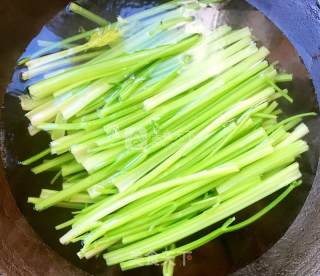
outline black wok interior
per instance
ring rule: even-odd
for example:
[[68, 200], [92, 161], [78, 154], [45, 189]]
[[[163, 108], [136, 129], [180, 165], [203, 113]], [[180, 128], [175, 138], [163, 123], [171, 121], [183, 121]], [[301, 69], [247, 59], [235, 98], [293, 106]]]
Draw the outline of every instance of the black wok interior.
[[[28, 123], [19, 105], [18, 95], [26, 93], [25, 88], [30, 83], [25, 83], [20, 80], [21, 68], [16, 68], [10, 83], [5, 94], [1, 126], [6, 139], [1, 139], [2, 157], [8, 181], [19, 208], [33, 228], [45, 243], [76, 266], [94, 275], [161, 275], [161, 270], [159, 266], [155, 266], [123, 273], [116, 267], [107, 268], [102, 258], [87, 261], [79, 260], [76, 254], [81, 245], [62, 246], [58, 241], [63, 232], [54, 230], [54, 226], [70, 218], [69, 212], [54, 208], [41, 213], [36, 213], [26, 201], [28, 196], [37, 196], [42, 188], [51, 187], [49, 183], [52, 177], [50, 173], [39, 176], [35, 176], [26, 168], [19, 165], [19, 161], [46, 148], [49, 140], [46, 134], [42, 133], [34, 137], [30, 137], [27, 131]], [[262, 219], [249, 227], [238, 232], [226, 235], [202, 247], [186, 257], [185, 261], [179, 258], [176, 268], [176, 275], [214, 275], [224, 275], [237, 270], [252, 262], [265, 252], [284, 234], [299, 212], [304, 203], [312, 184], [316, 171], [319, 154], [319, 142], [316, 138], [320, 119], [316, 117], [305, 121], [310, 127], [311, 132], [307, 138], [311, 150], [302, 157], [300, 161], [304, 184], [291, 194], [284, 202]], [[279, 60], [279, 68], [292, 72], [295, 77], [295, 81], [287, 86], [295, 101], [293, 105], [288, 105], [284, 100], [281, 105], [287, 115], [302, 112], [318, 111], [318, 106], [311, 81], [302, 62], [286, 38], [270, 21], [244, 1], [237, 0], [231, 2], [220, 10], [218, 20], [221, 24], [226, 23], [238, 28], [249, 25], [257, 39], [271, 50], [270, 61]], [[68, 36], [78, 31], [79, 26], [89, 29], [95, 26], [83, 19], [64, 11], [62, 11], [44, 27], [39, 35], [30, 44], [25, 54], [36, 50], [36, 39], [59, 39]], [[127, 1], [89, 0], [79, 2], [86, 7], [96, 12], [110, 20], [114, 20], [118, 14], [125, 16], [150, 6], [157, 5], [160, 1]], [[275, 196], [272, 196], [258, 203], [237, 215], [238, 219], [244, 218], [260, 209]], [[211, 230], [207, 228], [204, 232]]]

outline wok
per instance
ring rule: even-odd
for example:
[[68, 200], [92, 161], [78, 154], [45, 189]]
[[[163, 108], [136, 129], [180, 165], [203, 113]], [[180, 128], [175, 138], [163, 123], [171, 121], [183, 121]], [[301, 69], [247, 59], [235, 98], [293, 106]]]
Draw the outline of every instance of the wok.
[[[0, 46], [0, 89], [2, 104], [0, 131], [1, 166], [0, 171], [0, 275], [140, 275], [158, 275], [160, 270], [156, 267], [139, 270], [123, 274], [116, 267], [107, 269], [101, 260], [86, 262], [79, 261], [74, 254], [76, 248], [60, 246], [57, 241], [59, 234], [53, 230], [53, 226], [61, 221], [65, 214], [57, 214], [56, 210], [50, 210], [37, 215], [26, 203], [26, 197], [31, 193], [36, 193], [46, 178], [36, 178], [19, 165], [18, 161], [26, 157], [46, 144], [46, 137], [40, 135], [37, 139], [30, 138], [26, 132], [26, 124], [16, 96], [24, 90], [26, 84], [21, 82], [19, 78], [20, 71], [15, 68], [16, 61], [29, 43], [43, 25], [47, 24], [39, 35], [47, 36], [44, 31], [48, 30], [59, 37], [65, 37], [76, 31], [80, 21], [87, 29], [94, 26], [68, 13], [63, 8], [69, 1], [29, 0], [4, 0], [1, 6], [0, 31], [2, 39]], [[301, 159], [305, 185], [287, 199], [282, 205], [260, 221], [242, 231], [222, 238], [196, 251], [186, 260], [186, 264], [178, 264], [176, 275], [244, 275], [320, 275], [320, 269], [320, 186], [320, 179], [317, 173], [320, 140], [319, 129], [319, 117], [307, 121], [312, 133], [307, 137], [312, 150]], [[318, 110], [317, 102], [320, 96], [320, 29], [319, 25], [320, 9], [315, 0], [250, 0], [246, 1], [235, 0], [219, 6], [216, 11], [217, 20], [238, 27], [247, 25], [251, 27], [255, 36], [272, 51], [270, 60], [280, 60], [280, 67], [294, 74], [295, 80], [289, 88], [296, 102], [292, 108], [282, 104], [287, 113]], [[157, 3], [157, 1], [107, 0], [77, 1], [111, 20], [120, 13], [125, 15]], [[32, 50], [32, 42], [28, 50]]]

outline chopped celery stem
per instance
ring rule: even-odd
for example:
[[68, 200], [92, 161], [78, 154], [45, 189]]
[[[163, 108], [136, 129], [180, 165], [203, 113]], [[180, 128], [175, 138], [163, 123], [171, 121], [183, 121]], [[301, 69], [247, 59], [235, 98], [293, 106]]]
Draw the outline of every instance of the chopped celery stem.
[[48, 149], [47, 149], [43, 151], [28, 159], [21, 162], [22, 165], [30, 165], [38, 161], [44, 157], [50, 154], [51, 152], [50, 148]]
[[124, 271], [143, 266], [152, 265], [164, 261], [169, 258], [176, 257], [180, 255], [184, 254], [196, 249], [214, 239], [226, 233], [236, 231], [248, 226], [258, 220], [269, 212], [274, 208], [281, 202], [290, 194], [293, 189], [295, 189], [300, 182], [294, 182], [280, 195], [269, 204], [261, 210], [251, 217], [242, 222], [238, 223], [234, 225], [231, 225], [235, 219], [233, 218], [227, 220], [221, 227], [209, 234], [201, 238], [190, 243], [177, 248], [165, 251], [161, 253], [146, 257], [131, 260], [121, 263], [121, 269]]
[[106, 26], [110, 24], [108, 21], [101, 17], [84, 8], [73, 2], [69, 4], [69, 10], [84, 17], [93, 22], [101, 26]]

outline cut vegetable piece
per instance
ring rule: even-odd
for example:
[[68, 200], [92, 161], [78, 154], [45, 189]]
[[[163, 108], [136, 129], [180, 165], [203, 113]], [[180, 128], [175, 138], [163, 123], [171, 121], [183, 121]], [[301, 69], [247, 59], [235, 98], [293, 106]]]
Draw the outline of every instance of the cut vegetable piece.
[[105, 26], [110, 24], [108, 21], [84, 8], [80, 6], [73, 2], [69, 4], [69, 10], [84, 17], [97, 24], [101, 26]]
[[209, 234], [199, 239], [177, 248], [165, 251], [162, 253], [157, 254], [124, 262], [120, 264], [123, 271], [129, 270], [134, 268], [156, 264], [160, 262], [164, 261], [170, 258], [179, 256], [194, 250], [225, 233], [236, 231], [241, 229], [253, 223], [262, 217], [269, 212], [285, 199], [297, 185], [296, 184], [292, 184], [279, 196], [267, 206], [251, 217], [244, 221], [231, 226], [235, 219], [233, 218], [229, 219], [219, 228], [215, 230]]
[[[56, 173], [51, 183], [61, 180], [54, 190], [42, 189], [40, 196], [27, 198], [37, 211], [41, 211], [51, 207], [69, 208], [70, 218], [56, 227], [58, 229], [69, 228], [59, 240], [64, 244], [81, 242], [82, 247], [77, 256], [88, 259], [103, 254], [107, 264], [119, 264], [125, 270], [157, 262], [163, 264], [163, 274], [172, 275], [174, 258], [223, 234], [240, 229], [255, 221], [275, 206], [300, 183], [301, 174], [296, 161], [309, 147], [302, 139], [309, 132], [302, 119], [315, 113], [299, 114], [283, 120], [285, 113], [277, 102], [282, 97], [291, 102], [290, 93], [281, 87], [281, 83], [292, 80], [291, 74], [277, 72], [274, 64], [269, 64], [266, 59], [269, 52], [265, 47], [258, 49], [249, 28], [234, 30], [227, 25], [212, 30], [204, 25], [199, 14], [204, 8], [198, 4], [173, 1], [138, 13], [125, 19], [119, 18], [117, 22], [71, 38], [58, 43], [44, 42], [49, 47], [35, 54], [35, 58], [25, 61], [29, 70], [23, 75], [28, 78], [44, 73], [44, 79], [33, 83], [29, 88], [30, 95], [21, 96], [21, 104], [30, 122], [29, 131], [31, 135], [44, 131], [51, 135], [50, 148], [21, 163], [34, 165], [35, 174], [52, 171]], [[245, 221], [232, 225], [238, 212], [290, 184], [287, 190], [261, 211]], [[212, 233], [196, 240], [192, 235], [216, 223], [221, 223]], [[104, 20], [80, 8], [81, 14], [97, 23], [104, 24]], [[180, 246], [178, 242], [188, 237], [190, 243]], [[64, 50], [51, 53], [51, 47], [59, 47]], [[50, 54], [41, 57], [37, 55], [49, 50]], [[71, 3], [71, 9], [80, 7]]]
[[120, 249], [105, 254], [104, 257], [108, 265], [112, 265], [126, 261], [164, 247], [177, 241], [228, 217], [267, 196], [277, 191], [293, 182], [301, 177], [297, 164], [295, 163], [275, 175], [264, 181], [259, 185], [227, 201], [216, 208], [209, 210], [198, 216], [178, 226], [146, 239]]

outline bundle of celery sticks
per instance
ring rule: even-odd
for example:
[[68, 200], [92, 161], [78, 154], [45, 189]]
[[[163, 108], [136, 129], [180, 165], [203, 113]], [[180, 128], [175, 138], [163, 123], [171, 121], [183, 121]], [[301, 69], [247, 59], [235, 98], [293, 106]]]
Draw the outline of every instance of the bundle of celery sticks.
[[[226, 25], [215, 28], [203, 24], [201, 16], [202, 5], [195, 1], [173, 1], [135, 14], [111, 23], [75, 4], [70, 5], [71, 10], [102, 26], [96, 29], [81, 33], [46, 47], [19, 63], [27, 67], [23, 74], [24, 79], [42, 76], [41, 80], [29, 86], [29, 94], [21, 97], [21, 105], [30, 121], [29, 131], [31, 135], [45, 130], [51, 137], [49, 148], [23, 162], [24, 165], [33, 165], [32, 171], [37, 174], [55, 170], [52, 189], [43, 189], [38, 198], [30, 197], [29, 201], [38, 212], [51, 207], [69, 208], [71, 219], [55, 227], [67, 230], [60, 240], [63, 244], [82, 242], [83, 246], [77, 256], [88, 259], [102, 254], [108, 265], [120, 264], [122, 271], [162, 262], [164, 275], [172, 275], [175, 258], [199, 247], [223, 234], [238, 230], [256, 221], [282, 201], [292, 190], [302, 183], [297, 158], [309, 148], [302, 139], [309, 131], [302, 121], [302, 117], [314, 115], [310, 113], [284, 118], [277, 101], [280, 97], [292, 102], [287, 90], [279, 88], [278, 83], [291, 81], [292, 75], [277, 72], [275, 67], [267, 62], [268, 51], [265, 47], [258, 48], [248, 28], [234, 30]], [[271, 203], [245, 221], [237, 221], [236, 213], [280, 190]], [[187, 243], [183, 240], [208, 227], [212, 227], [212, 232]]]

